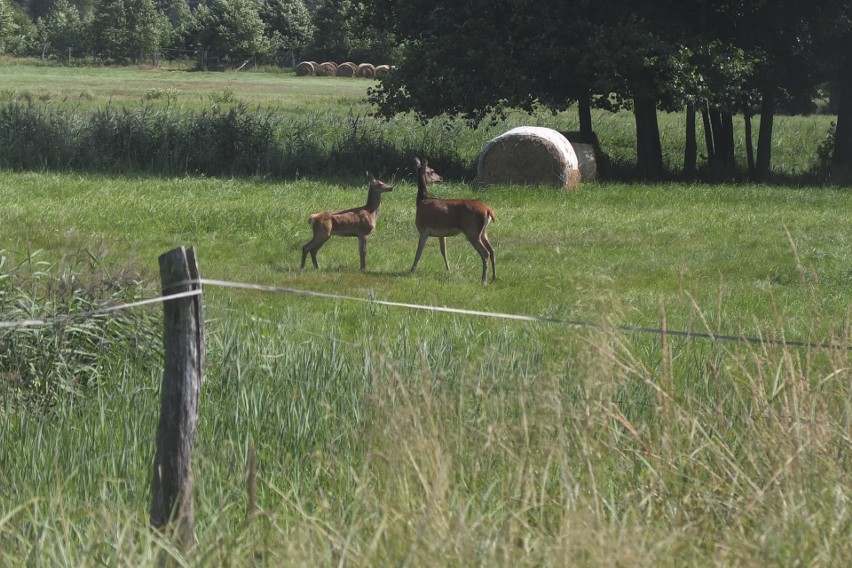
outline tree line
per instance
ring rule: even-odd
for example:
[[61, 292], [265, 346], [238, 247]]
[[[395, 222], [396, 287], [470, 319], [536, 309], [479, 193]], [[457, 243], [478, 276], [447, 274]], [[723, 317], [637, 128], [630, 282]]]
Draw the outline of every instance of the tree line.
[[[371, 96], [386, 116], [409, 110], [426, 117], [447, 113], [464, 115], [474, 122], [503, 113], [507, 108], [545, 106], [558, 111], [576, 103], [582, 136], [594, 140], [591, 108], [631, 109], [636, 119], [638, 174], [647, 179], [660, 179], [664, 173], [657, 114], [659, 110], [687, 112], [683, 176], [695, 177], [698, 164], [697, 120], [703, 121], [703, 153], [715, 178], [730, 178], [735, 175], [734, 116], [743, 116], [747, 175], [754, 181], [766, 181], [770, 172], [773, 120], [777, 113], [808, 113], [819, 94], [830, 100], [837, 119], [829, 154], [836, 172], [852, 170], [852, 4], [846, 0], [474, 0], [372, 0], [379, 23], [404, 48], [395, 73], [384, 79]], [[756, 130], [756, 149], [751, 143]]]
[[391, 55], [391, 44], [376, 35], [366, 19], [368, 12], [362, 3], [349, 0], [0, 0], [0, 53], [58, 59], [90, 57], [108, 63], [142, 63], [160, 55], [199, 56], [199, 64], [212, 68], [227, 68], [249, 58], [261, 64], [294, 66], [296, 57], [307, 54], [318, 59], [342, 60], [348, 58], [385, 63]]
[[[106, 61], [140, 61], [170, 49], [198, 55], [203, 67], [231, 67], [245, 60], [290, 66], [299, 58], [395, 64], [396, 72], [382, 79], [369, 95], [383, 117], [410, 111], [424, 118], [450, 113], [476, 122], [502, 115], [510, 108], [562, 110], [577, 105], [581, 137], [594, 141], [591, 109], [632, 110], [636, 122], [638, 174], [650, 180], [664, 176], [658, 111], [685, 111], [683, 176], [695, 178], [700, 164], [718, 178], [735, 177], [734, 116], [745, 130], [745, 169], [750, 180], [766, 181], [770, 173], [773, 120], [778, 113], [808, 113], [819, 96], [828, 101], [838, 120], [830, 133], [830, 160], [837, 171], [852, 171], [852, 4], [846, 0], [483, 0], [109, 0], [0, 0], [0, 52], [58, 58], [87, 55]], [[703, 126], [703, 140], [697, 140], [699, 120]]]

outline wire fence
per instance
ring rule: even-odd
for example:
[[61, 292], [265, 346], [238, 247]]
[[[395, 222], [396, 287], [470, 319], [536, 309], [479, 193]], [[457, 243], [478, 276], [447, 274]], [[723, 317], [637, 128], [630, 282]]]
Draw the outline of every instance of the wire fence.
[[[363, 303], [388, 307], [431, 312], [454, 314], [473, 317], [526, 322], [538, 324], [546, 324], [620, 331], [630, 333], [661, 335], [691, 339], [702, 339], [714, 341], [742, 342], [754, 344], [852, 351], [852, 346], [847, 343], [816, 342], [741, 335], [717, 334], [705, 332], [676, 330], [641, 326], [604, 324], [596, 322], [517, 314], [391, 301], [293, 288], [201, 278], [196, 280], [187, 280], [174, 283], [169, 289], [190, 285], [204, 285], [269, 293], [303, 296], [338, 301]], [[194, 290], [161, 296], [80, 313], [59, 315], [45, 318], [35, 318], [12, 321], [0, 321], [0, 329], [11, 329], [59, 324], [73, 320], [90, 318], [144, 306], [203, 294], [200, 288]]]

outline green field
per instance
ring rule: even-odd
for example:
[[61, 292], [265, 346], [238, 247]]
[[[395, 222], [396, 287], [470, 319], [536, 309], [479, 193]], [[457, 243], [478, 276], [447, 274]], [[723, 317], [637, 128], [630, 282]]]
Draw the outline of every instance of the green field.
[[312, 77], [308, 79], [296, 77], [292, 71], [266, 72], [236, 72], [226, 73], [198, 72], [166, 68], [74, 67], [49, 66], [33, 64], [1, 64], [0, 100], [32, 102], [51, 105], [69, 105], [82, 110], [100, 108], [107, 104], [122, 107], [156, 104], [162, 106], [168, 105], [193, 109], [207, 109], [211, 102], [233, 98], [250, 105], [272, 105], [284, 112], [301, 113], [327, 109], [344, 101], [346, 105], [359, 106], [358, 99], [364, 97], [372, 81], [352, 79], [345, 81], [335, 78]]
[[[360, 177], [277, 180], [3, 171], [0, 183], [0, 321], [75, 311], [158, 294], [157, 255], [179, 245], [196, 246], [202, 277], [334, 293], [349, 296], [599, 323], [598, 327], [527, 323], [206, 286], [207, 362], [195, 459], [197, 549], [179, 552], [146, 527], [161, 370], [159, 307], [48, 328], [0, 331], [0, 565], [156, 565], [168, 554], [180, 565], [533, 566], [846, 565], [852, 562], [852, 426], [852, 377], [849, 360], [852, 247], [848, 219], [852, 198], [848, 188], [735, 185], [595, 183], [569, 193], [539, 188], [497, 187], [478, 193], [460, 178], [432, 187], [437, 196], [482, 198], [497, 212], [489, 232], [496, 251], [498, 279], [479, 285], [480, 258], [461, 238], [448, 239], [452, 270], [446, 273], [436, 243], [429, 243], [416, 273], [409, 272], [418, 238], [413, 224], [416, 188], [408, 173], [380, 163], [365, 165], [396, 188], [384, 196], [377, 232], [370, 239], [366, 273], [359, 273], [356, 240], [333, 237], [319, 252], [320, 269], [297, 270], [310, 212], [363, 205], [368, 184]], [[286, 100], [256, 99], [285, 113], [303, 104], [345, 117], [365, 107], [347, 83], [328, 83], [333, 95], [285, 74], [254, 73], [241, 92], [260, 97], [261, 84], [281, 82], [293, 90]], [[800, 150], [806, 136], [819, 139], [829, 117], [780, 120], [777, 169], [799, 174], [814, 165]], [[611, 326], [671, 329], [840, 345], [837, 349], [666, 337]], [[46, 69], [80, 76], [61, 90], [83, 89], [99, 75], [128, 84], [157, 76], [157, 88], [172, 89], [166, 71]], [[194, 74], [193, 98], [204, 103], [236, 75]], [[247, 521], [246, 464], [252, 447], [258, 459], [257, 512]], [[604, 133], [629, 133], [629, 115], [597, 115]], [[32, 93], [49, 84], [35, 69], [2, 68], [30, 76]], [[666, 115], [672, 132], [682, 116]], [[108, 104], [99, 93], [89, 103]]]

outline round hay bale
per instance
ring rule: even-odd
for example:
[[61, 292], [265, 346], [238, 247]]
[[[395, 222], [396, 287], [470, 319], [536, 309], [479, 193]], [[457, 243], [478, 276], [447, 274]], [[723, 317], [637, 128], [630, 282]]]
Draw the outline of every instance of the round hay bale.
[[385, 64], [383, 64], [375, 67], [375, 76], [377, 77], [381, 77], [386, 75], [390, 70], [390, 66]]
[[599, 146], [596, 135], [586, 136], [578, 131], [559, 131], [569, 142], [574, 149], [578, 157], [580, 174], [582, 182], [593, 181], [597, 179], [597, 170], [595, 148]]
[[557, 131], [548, 128], [523, 126], [515, 128], [489, 141], [483, 148], [478, 158], [476, 183], [483, 186], [496, 184], [535, 185], [546, 185], [569, 189], [577, 188], [581, 180], [577, 155], [568, 140]]
[[350, 62], [345, 62], [338, 65], [335, 76], [340, 77], [354, 77], [357, 67], [354, 63]]
[[361, 63], [357, 68], [355, 72], [355, 76], [361, 78], [366, 78], [371, 79], [376, 77], [376, 68], [372, 64], [366, 63]]
[[323, 76], [332, 77], [336, 75], [337, 68], [337, 64], [334, 62], [324, 62], [319, 64], [316, 70], [317, 76]]
[[316, 75], [317, 67], [317, 63], [313, 61], [301, 61], [296, 67], [296, 76], [312, 76]]

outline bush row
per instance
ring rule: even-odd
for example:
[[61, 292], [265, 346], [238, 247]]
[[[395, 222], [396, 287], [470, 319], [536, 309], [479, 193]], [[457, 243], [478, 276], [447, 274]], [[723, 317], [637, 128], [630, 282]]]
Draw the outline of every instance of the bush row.
[[320, 112], [293, 118], [284, 117], [272, 110], [238, 104], [230, 108], [199, 111], [166, 110], [149, 107], [139, 109], [103, 108], [85, 114], [62, 106], [54, 108], [12, 101], [0, 109], [0, 168], [19, 170], [45, 170], [126, 173], [142, 172], [166, 175], [263, 176], [286, 178], [307, 175], [362, 175], [365, 169], [411, 169], [411, 157], [417, 153], [425, 153], [442, 166], [442, 174], [463, 177], [473, 177], [476, 151], [464, 148], [465, 140], [459, 129], [437, 123], [423, 127], [411, 128], [366, 117], [341, 118], [337, 115]]

